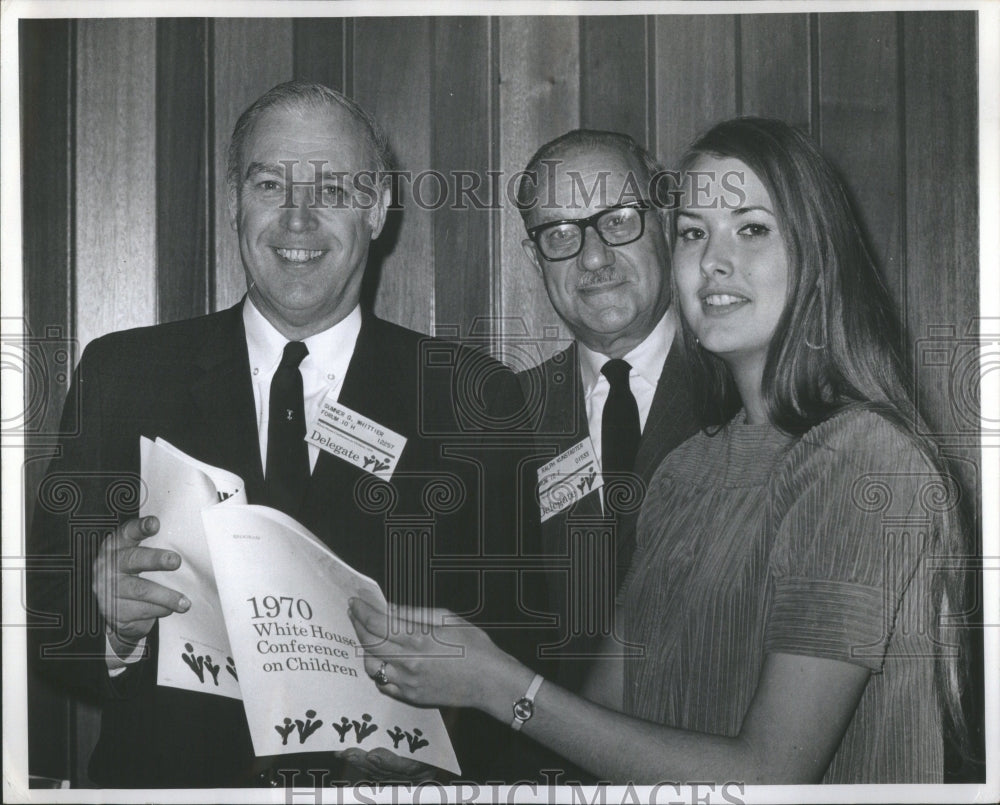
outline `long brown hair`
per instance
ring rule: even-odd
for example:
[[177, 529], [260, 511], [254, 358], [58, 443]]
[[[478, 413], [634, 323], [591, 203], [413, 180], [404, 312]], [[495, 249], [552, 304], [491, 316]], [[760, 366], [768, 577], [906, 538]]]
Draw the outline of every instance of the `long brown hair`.
[[[682, 173], [689, 171], [701, 155], [738, 158], [757, 175], [768, 190], [789, 257], [788, 301], [770, 342], [761, 389], [771, 422], [790, 434], [800, 435], [852, 403], [872, 404], [912, 422], [912, 405], [903, 368], [894, 306], [869, 253], [844, 188], [831, 165], [808, 137], [779, 120], [745, 117], [719, 123], [698, 139], [681, 162]], [[686, 325], [684, 342], [703, 381], [697, 384], [706, 396], [706, 425], [719, 425], [731, 416], [735, 390], [721, 360], [698, 347]]]
[[[961, 490], [932, 441], [920, 434], [926, 432], [914, 403], [902, 358], [901, 332], [895, 308], [873, 260], [844, 185], [834, 168], [809, 137], [780, 120], [743, 116], [717, 124], [696, 140], [679, 163], [683, 177], [702, 156], [738, 159], [757, 175], [768, 191], [788, 256], [789, 272], [788, 298], [769, 345], [762, 381], [762, 393], [770, 422], [791, 435], [801, 435], [848, 407], [864, 407], [883, 415], [912, 441], [951, 489]], [[687, 323], [682, 320], [680, 341], [692, 372], [704, 428], [710, 432], [726, 424], [741, 404], [732, 376], [722, 360], [701, 347]], [[943, 716], [961, 753], [968, 758], [972, 752], [961, 702], [969, 647], [968, 630], [958, 627], [960, 658], [939, 656], [935, 668]], [[941, 617], [964, 612], [965, 578], [956, 572], [936, 571], [932, 586], [934, 612]], [[953, 557], [967, 554], [962, 508], [955, 506], [946, 515], [934, 550]], [[939, 622], [933, 635], [942, 646]], [[676, 210], [671, 235], [676, 243]]]

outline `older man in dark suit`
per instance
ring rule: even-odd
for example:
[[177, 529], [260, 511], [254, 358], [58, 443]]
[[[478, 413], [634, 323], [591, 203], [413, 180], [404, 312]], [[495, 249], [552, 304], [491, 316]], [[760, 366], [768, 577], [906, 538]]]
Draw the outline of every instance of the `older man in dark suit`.
[[[310, 785], [320, 778], [280, 776], [280, 769], [323, 769], [327, 782], [338, 777], [420, 776], [425, 769], [386, 753], [357, 758], [352, 772], [330, 756], [255, 759], [240, 701], [156, 685], [157, 622], [191, 606], [183, 591], [140, 577], [144, 571], [178, 569], [184, 557], [141, 544], [159, 528], [155, 518], [136, 519], [140, 436], [163, 438], [200, 460], [242, 476], [249, 500], [277, 506], [301, 521], [347, 562], [383, 585], [391, 601], [446, 607], [495, 624], [512, 619], [501, 609], [514, 598], [491, 593], [484, 567], [492, 553], [508, 556], [517, 550], [516, 505], [499, 490], [514, 489], [515, 459], [497, 447], [498, 427], [516, 418], [522, 400], [514, 375], [482, 354], [422, 336], [376, 318], [358, 304], [369, 246], [382, 230], [390, 200], [387, 140], [373, 119], [349, 99], [320, 85], [292, 82], [271, 89], [245, 112], [234, 129], [228, 173], [229, 205], [247, 281], [247, 297], [233, 309], [186, 321], [112, 334], [93, 341], [82, 357], [71, 393], [81, 424], [79, 436], [66, 439], [41, 488], [30, 546], [38, 561], [29, 579], [29, 604], [36, 617], [32, 661], [49, 675], [102, 697], [102, 729], [90, 766], [91, 779], [106, 787], [224, 787], [250, 785]], [[388, 492], [362, 468], [302, 440], [307, 424], [331, 395], [340, 404], [407, 438]], [[509, 732], [470, 713], [445, 714], [465, 776], [482, 779], [505, 749]], [[109, 512], [122, 523], [107, 535], [78, 528], [91, 515], [106, 519]], [[73, 575], [54, 567], [67, 555], [74, 559]], [[447, 564], [447, 579], [435, 577], [434, 562]]]
[[[667, 211], [657, 198], [670, 179], [653, 157], [625, 134], [576, 129], [542, 146], [530, 161], [519, 185], [518, 201], [528, 236], [522, 243], [526, 256], [541, 275], [553, 307], [575, 336], [574, 344], [519, 377], [527, 399], [540, 400], [534, 424], [540, 449], [552, 461], [539, 470], [538, 485], [545, 552], [560, 569], [549, 574], [549, 608], [561, 617], [557, 636], [539, 652], [557, 663], [559, 681], [577, 690], [602, 638], [613, 637], [615, 585], [624, 579], [633, 550], [636, 520], [648, 480], [665, 455], [696, 431], [697, 424], [679, 350], [674, 345], [677, 322], [671, 303]], [[636, 649], [621, 645], [622, 654]]]

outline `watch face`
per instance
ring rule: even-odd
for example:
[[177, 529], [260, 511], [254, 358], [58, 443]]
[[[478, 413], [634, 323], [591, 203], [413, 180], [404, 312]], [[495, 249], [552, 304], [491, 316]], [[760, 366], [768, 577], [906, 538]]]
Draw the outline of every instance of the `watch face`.
[[515, 717], [523, 721], [529, 719], [533, 713], [533, 703], [530, 699], [522, 698], [516, 702], [513, 709]]

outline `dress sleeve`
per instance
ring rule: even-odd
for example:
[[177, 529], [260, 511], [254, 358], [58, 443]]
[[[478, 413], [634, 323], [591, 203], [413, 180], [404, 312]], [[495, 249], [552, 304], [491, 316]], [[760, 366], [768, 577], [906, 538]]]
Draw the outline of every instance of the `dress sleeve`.
[[765, 651], [813, 656], [850, 662], [880, 673], [889, 643], [904, 645], [904, 650], [917, 650], [920, 636], [926, 642], [932, 615], [929, 568], [926, 561], [941, 527], [940, 513], [955, 502], [952, 493], [914, 442], [884, 418], [871, 412], [853, 412], [840, 415], [808, 432], [790, 453], [773, 482], [771, 513], [775, 519], [776, 535], [771, 559], [774, 599], [765, 634]]

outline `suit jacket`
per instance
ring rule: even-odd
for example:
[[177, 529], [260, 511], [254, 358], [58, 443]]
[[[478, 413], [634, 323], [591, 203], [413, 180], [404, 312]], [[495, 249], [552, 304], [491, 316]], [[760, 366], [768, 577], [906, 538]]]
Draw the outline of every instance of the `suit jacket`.
[[[538, 650], [542, 658], [549, 658], [545, 669], [571, 690], [580, 690], [588, 664], [586, 655], [597, 650], [601, 638], [594, 627], [594, 613], [613, 612], [613, 599], [628, 569], [635, 543], [635, 527], [646, 488], [664, 456], [698, 430], [689, 380], [679, 349], [672, 347], [667, 355], [641, 437], [632, 477], [604, 480], [608, 513], [602, 512], [600, 493], [592, 492], [541, 524], [541, 545], [550, 567], [545, 584], [548, 611], [558, 616], [558, 625]], [[540, 365], [517, 375], [526, 400], [540, 402], [533, 408], [536, 448], [543, 462], [557, 456], [589, 435], [584, 392], [575, 342]], [[609, 566], [607, 553], [594, 556], [595, 545], [586, 546], [582, 534], [596, 528], [613, 528], [614, 573]], [[580, 611], [581, 598], [595, 608], [588, 614]], [[590, 550], [590, 561], [582, 554]], [[542, 606], [536, 595], [535, 606]]]
[[[138, 511], [139, 436], [162, 437], [194, 457], [242, 476], [250, 503], [262, 499], [263, 475], [241, 306], [192, 320], [110, 334], [89, 344], [76, 372], [63, 423], [81, 422], [78, 435], [65, 439], [39, 490], [29, 552], [39, 558], [29, 574], [29, 609], [33, 612], [32, 655], [39, 670], [103, 699], [102, 733], [90, 764], [91, 779], [106, 787], [234, 786], [251, 784], [254, 759], [242, 704], [226, 698], [156, 686], [156, 628], [148, 641], [153, 655], [112, 680], [106, 671], [104, 626], [91, 590], [92, 561], [103, 535]], [[498, 429], [522, 404], [514, 374], [477, 351], [429, 339], [366, 314], [339, 399], [343, 404], [408, 437], [392, 481], [393, 495], [381, 494], [371, 475], [321, 450], [298, 518], [349, 564], [382, 584], [390, 600], [406, 600], [404, 590], [433, 589], [432, 602], [488, 623], [510, 623], [513, 583], [481, 572], [483, 555], [517, 553], [516, 507], [512, 500], [517, 461], [513, 451], [498, 449]], [[504, 753], [511, 731], [480, 713], [444, 713], [466, 778], [486, 777], [491, 761]], [[390, 544], [422, 556], [420, 564], [390, 561]], [[431, 571], [435, 560], [444, 558], [451, 566], [446, 574]], [[300, 768], [331, 768], [329, 756], [324, 763], [312, 758]], [[511, 632], [493, 635], [502, 646]], [[294, 767], [294, 757], [277, 765]]]

